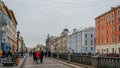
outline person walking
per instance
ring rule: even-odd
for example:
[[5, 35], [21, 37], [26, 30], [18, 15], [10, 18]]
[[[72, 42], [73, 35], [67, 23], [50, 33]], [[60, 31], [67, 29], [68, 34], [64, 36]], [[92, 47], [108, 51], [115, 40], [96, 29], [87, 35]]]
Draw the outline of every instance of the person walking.
[[0, 61], [1, 63], [2, 55], [2, 50], [0, 50]]
[[36, 63], [38, 63], [38, 61], [40, 58], [40, 52], [37, 50], [35, 54], [36, 58]]
[[51, 53], [52, 52], [48, 51], [48, 57], [51, 57]]
[[35, 53], [37, 52], [33, 52], [33, 58], [35, 62], [36, 60], [36, 58]]
[[41, 50], [40, 53], [41, 54], [40, 59], [40, 63], [44, 62], [43, 61], [44, 52]]
[[47, 57], [47, 52], [45, 50], [44, 55], [46, 59]]

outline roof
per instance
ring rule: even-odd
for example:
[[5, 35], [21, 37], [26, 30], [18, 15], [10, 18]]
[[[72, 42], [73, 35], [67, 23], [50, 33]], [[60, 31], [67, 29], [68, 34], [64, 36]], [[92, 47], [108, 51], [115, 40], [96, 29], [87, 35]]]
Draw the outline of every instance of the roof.
[[78, 33], [81, 32], [85, 32], [91, 29], [96, 29], [93, 27], [88, 27], [86, 28], [85, 28], [77, 32], [69, 34], [68, 37]]
[[96, 19], [102, 16], [111, 12], [113, 12], [111, 11], [119, 8], [120, 8], [120, 5], [116, 7], [110, 7], [112, 8], [108, 11], [100, 15], [95, 18]]

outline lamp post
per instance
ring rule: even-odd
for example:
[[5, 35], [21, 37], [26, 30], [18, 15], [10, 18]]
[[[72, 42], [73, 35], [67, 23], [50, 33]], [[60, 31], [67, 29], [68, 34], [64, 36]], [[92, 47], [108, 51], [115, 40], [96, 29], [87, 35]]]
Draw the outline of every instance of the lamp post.
[[77, 52], [77, 32], [75, 33], [76, 35], [75, 34], [76, 37], [76, 54]]
[[21, 38], [21, 44], [22, 42], [21, 49], [21, 55], [23, 58], [23, 46], [25, 45], [24, 42], [23, 38]]
[[19, 44], [19, 36], [20, 32], [18, 30], [17, 33], [17, 52], [18, 54]]

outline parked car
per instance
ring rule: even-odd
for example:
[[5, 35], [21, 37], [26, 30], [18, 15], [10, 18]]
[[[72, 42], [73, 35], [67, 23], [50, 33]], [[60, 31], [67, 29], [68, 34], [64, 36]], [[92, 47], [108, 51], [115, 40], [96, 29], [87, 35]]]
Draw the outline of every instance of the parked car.
[[111, 53], [107, 54], [107, 57], [119, 57], [119, 55], [114, 53]]

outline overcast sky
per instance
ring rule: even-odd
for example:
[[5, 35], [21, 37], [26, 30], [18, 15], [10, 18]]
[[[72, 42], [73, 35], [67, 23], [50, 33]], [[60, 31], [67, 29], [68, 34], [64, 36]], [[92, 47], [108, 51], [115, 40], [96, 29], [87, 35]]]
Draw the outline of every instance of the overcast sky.
[[17, 20], [18, 24], [18, 29], [21, 33], [21, 34], [24, 38], [25, 42], [28, 47], [32, 47], [37, 45], [35, 44], [45, 44], [45, 40], [47, 36], [48, 32], [51, 35], [55, 36], [59, 36], [61, 32], [62, 32], [64, 28], [68, 28], [70, 32], [71, 31], [75, 28], [79, 29], [82, 28], [88, 27], [95, 26], [94, 23], [94, 18], [100, 15], [109, 10], [110, 10], [111, 7], [115, 7], [119, 5], [120, 5], [120, 0], [3, 0], [4, 2], [8, 7], [8, 8], [13, 10]]

